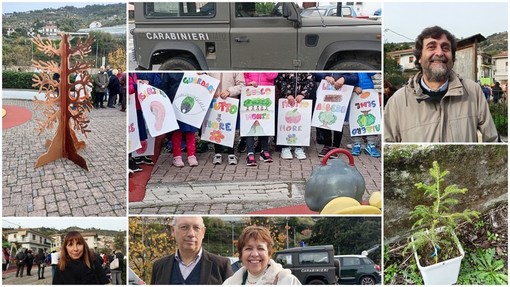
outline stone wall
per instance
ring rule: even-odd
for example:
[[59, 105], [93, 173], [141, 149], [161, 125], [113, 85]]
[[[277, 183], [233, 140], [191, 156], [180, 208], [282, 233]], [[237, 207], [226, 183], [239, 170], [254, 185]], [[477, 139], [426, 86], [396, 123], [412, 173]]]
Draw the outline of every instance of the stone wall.
[[422, 182], [430, 184], [432, 179], [429, 173], [433, 161], [438, 161], [441, 170], [448, 170], [449, 174], [446, 178], [442, 188], [455, 183], [460, 188], [468, 188], [467, 194], [459, 196], [459, 203], [455, 208], [457, 212], [469, 208], [483, 212], [495, 204], [508, 201], [508, 154], [506, 145], [391, 145], [384, 148], [384, 238], [389, 242], [407, 235], [411, 229], [412, 223], [409, 218], [409, 213], [416, 205], [430, 203], [423, 197], [423, 191], [416, 188], [415, 183]]

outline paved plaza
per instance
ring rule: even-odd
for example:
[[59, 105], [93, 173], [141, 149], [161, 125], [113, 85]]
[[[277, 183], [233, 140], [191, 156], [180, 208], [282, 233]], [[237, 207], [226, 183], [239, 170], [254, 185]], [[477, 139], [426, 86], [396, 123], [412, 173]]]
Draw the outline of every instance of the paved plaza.
[[[246, 166], [246, 153], [239, 154], [239, 165], [227, 165], [225, 154], [222, 165], [212, 165], [213, 151], [196, 155], [200, 166], [179, 168], [172, 166], [172, 154], [162, 150], [148, 183], [144, 199], [140, 202], [129, 202], [129, 214], [181, 214], [185, 213], [206, 214], [235, 214], [258, 213], [274, 209], [305, 204], [304, 197], [306, 180], [310, 177], [312, 169], [320, 165], [321, 158], [318, 157], [318, 152], [322, 149], [322, 145], [316, 145], [314, 133], [312, 136], [312, 144], [307, 149], [308, 158], [304, 160], [281, 160], [279, 152], [272, 152], [274, 163], [266, 163], [259, 161], [257, 155], [257, 167]], [[355, 165], [365, 179], [367, 191], [364, 196], [365, 200], [372, 191], [381, 191], [381, 159], [371, 157], [364, 153], [354, 159]], [[345, 131], [341, 147], [345, 147], [351, 140]], [[341, 155], [340, 160], [348, 161], [346, 156]], [[297, 214], [303, 209], [296, 209]], [[343, 130], [348, 131], [347, 125]]]
[[12, 99], [6, 99], [6, 95], [14, 92], [26, 94], [34, 93], [29, 91], [7, 91], [3, 90], [3, 105], [21, 107], [33, 112], [32, 118], [23, 124], [2, 130], [2, 144], [3, 174], [2, 181], [3, 217], [17, 216], [126, 216], [126, 113], [120, 112], [118, 108], [114, 109], [93, 109], [89, 114], [91, 132], [85, 138], [81, 133], [77, 133], [79, 139], [86, 142], [86, 148], [78, 152], [86, 160], [89, 171], [84, 170], [69, 160], [62, 158], [38, 168], [34, 168], [37, 158], [46, 152], [45, 141], [53, 138], [56, 130], [48, 131], [38, 136], [35, 129], [36, 125], [35, 119], [42, 119], [42, 111], [34, 111], [34, 103], [28, 100]]

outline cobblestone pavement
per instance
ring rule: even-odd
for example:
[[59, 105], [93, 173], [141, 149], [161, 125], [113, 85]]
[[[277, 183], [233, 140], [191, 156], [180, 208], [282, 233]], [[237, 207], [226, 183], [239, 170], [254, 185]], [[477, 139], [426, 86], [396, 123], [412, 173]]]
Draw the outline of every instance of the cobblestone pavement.
[[[273, 208], [305, 204], [304, 199], [304, 192], [306, 181], [315, 167], [319, 166], [321, 160], [318, 156], [318, 152], [322, 149], [322, 145], [317, 145], [313, 139], [311, 146], [307, 148], [308, 159], [304, 160], [286, 160], [280, 159], [280, 152], [272, 152], [274, 163], [268, 163], [260, 162], [257, 157], [257, 167], [246, 166], [245, 154], [239, 154], [239, 165], [226, 165], [226, 154], [221, 165], [212, 165], [212, 159], [214, 155], [212, 151], [197, 155], [199, 166], [178, 168], [171, 165], [172, 155], [163, 149], [147, 186], [146, 196], [142, 202], [129, 203], [129, 214], [180, 214], [185, 213], [208, 214], [243, 214]], [[367, 198], [372, 191], [380, 191], [382, 186], [381, 179], [381, 159], [370, 157], [366, 153], [354, 158], [355, 165], [365, 179], [367, 191], [363, 198]], [[346, 136], [344, 132], [342, 147], [351, 142], [350, 136]], [[343, 155], [339, 157], [347, 162], [347, 157]], [[348, 130], [345, 126], [344, 131]]]
[[9, 100], [4, 99], [3, 104], [23, 107], [33, 112], [33, 119], [24, 124], [2, 131], [2, 144], [3, 173], [2, 182], [3, 216], [126, 216], [126, 157], [125, 153], [126, 141], [126, 113], [121, 112], [117, 109], [104, 109], [92, 110], [89, 114], [91, 132], [84, 138], [81, 134], [77, 133], [80, 140], [84, 140], [87, 146], [78, 153], [86, 160], [89, 169], [88, 173], [68, 159], [59, 159], [38, 168], [34, 168], [37, 158], [46, 152], [45, 141], [53, 138], [55, 130], [46, 132], [37, 137], [35, 128], [36, 124], [35, 119], [42, 119], [42, 113], [34, 110], [34, 105], [32, 101], [20, 100]]

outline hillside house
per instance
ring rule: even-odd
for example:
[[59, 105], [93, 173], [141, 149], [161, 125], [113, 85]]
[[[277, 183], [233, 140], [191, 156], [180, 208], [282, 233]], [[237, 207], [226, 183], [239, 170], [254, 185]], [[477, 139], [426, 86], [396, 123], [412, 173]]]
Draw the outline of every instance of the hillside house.
[[4, 230], [3, 232], [6, 236], [8, 242], [12, 243], [16, 243], [18, 248], [23, 248], [30, 249], [37, 253], [40, 249], [44, 251], [49, 251], [52, 244], [50, 238], [37, 231], [31, 229], [23, 228], [18, 228], [20, 229]]
[[508, 51], [504, 51], [499, 54], [492, 57], [493, 61], [494, 68], [493, 75], [494, 80], [499, 82], [502, 83], [507, 83], [508, 79]]

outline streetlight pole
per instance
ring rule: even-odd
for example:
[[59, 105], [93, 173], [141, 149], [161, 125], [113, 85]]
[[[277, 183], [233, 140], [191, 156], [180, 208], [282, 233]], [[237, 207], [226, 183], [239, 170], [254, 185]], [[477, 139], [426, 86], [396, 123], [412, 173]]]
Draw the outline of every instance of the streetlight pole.
[[232, 234], [232, 255], [233, 257], [235, 252], [234, 249], [235, 251], [234, 244], [234, 223], [235, 222], [231, 221], [231, 225], [232, 229], [231, 228]]
[[286, 228], [285, 226], [286, 232], [286, 247], [288, 250], [289, 246], [289, 229], [288, 222], [289, 218], [287, 216], [286, 219]]

